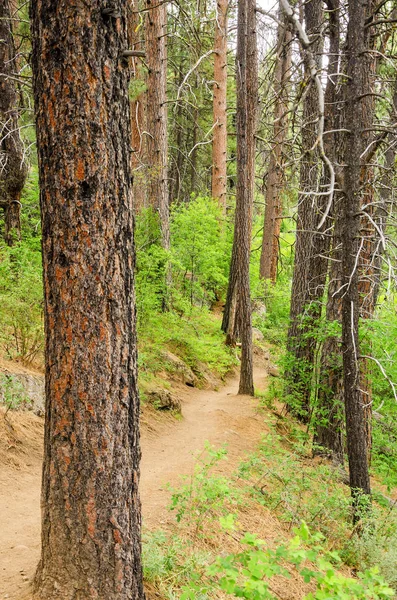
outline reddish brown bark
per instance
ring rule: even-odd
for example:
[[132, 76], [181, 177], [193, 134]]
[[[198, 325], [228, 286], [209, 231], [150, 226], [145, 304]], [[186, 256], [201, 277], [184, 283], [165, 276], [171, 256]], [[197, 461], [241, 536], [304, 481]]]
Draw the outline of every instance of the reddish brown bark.
[[252, 341], [252, 322], [249, 273], [255, 169], [255, 144], [258, 80], [257, 63], [255, 0], [238, 0], [238, 10], [237, 58], [237, 174], [235, 228], [228, 290], [222, 328], [227, 334], [228, 342], [234, 344], [239, 336], [241, 340], [241, 364], [239, 393], [254, 395]]
[[269, 279], [274, 283], [276, 282], [279, 251], [279, 242], [281, 226], [282, 202], [282, 193], [285, 182], [285, 164], [286, 160], [285, 143], [288, 131], [288, 94], [287, 85], [290, 75], [292, 49], [291, 44], [292, 35], [287, 22], [287, 18], [280, 9], [280, 23], [278, 27], [278, 47], [274, 77], [274, 92], [276, 96], [274, 112], [273, 143], [268, 166], [268, 173], [266, 181], [265, 212], [260, 265], [260, 278]]
[[226, 211], [227, 180], [227, 65], [227, 24], [228, 0], [218, 0], [215, 24], [214, 61], [214, 79], [213, 104], [213, 116], [214, 126], [212, 156], [212, 197], [217, 199], [224, 212]]
[[21, 237], [20, 209], [21, 205], [20, 200], [27, 173], [27, 168], [23, 158], [23, 146], [20, 136], [18, 120], [18, 95], [15, 82], [18, 72], [13, 32], [13, 23], [12, 19], [14, 12], [12, 4], [9, 0], [0, 0], [0, 206], [4, 211], [4, 238], [7, 245], [11, 246]]
[[128, 90], [131, 67], [121, 53], [129, 48], [127, 4], [120, 1], [114, 3], [114, 12], [104, 11], [101, 2], [80, 3], [37, 0], [31, 6], [33, 51], [32, 60], [36, 115], [42, 220], [46, 353], [46, 413], [42, 500], [42, 551], [34, 585], [35, 597], [41, 600], [142, 600], [144, 596], [142, 582], [140, 535], [141, 518], [138, 491], [140, 449], [134, 291], [134, 258], [130, 144], [131, 134]]

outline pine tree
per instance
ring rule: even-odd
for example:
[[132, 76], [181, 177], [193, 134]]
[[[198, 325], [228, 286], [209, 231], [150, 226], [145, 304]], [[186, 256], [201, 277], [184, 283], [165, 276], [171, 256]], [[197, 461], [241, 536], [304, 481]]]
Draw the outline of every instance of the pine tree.
[[104, 600], [143, 600], [140, 535], [141, 516], [138, 489], [140, 452], [134, 293], [134, 258], [130, 144], [131, 134], [128, 90], [130, 74], [130, 63], [123, 55], [129, 48], [127, 3], [119, 1], [104, 10], [99, 2], [74, 4], [49, 0], [37, 0], [31, 5], [32, 56], [42, 214], [45, 325], [46, 337], [46, 410], [42, 502], [42, 551], [34, 585], [35, 597], [41, 600], [68, 600], [72, 598]]
[[237, 178], [235, 224], [233, 247], [228, 290], [222, 328], [227, 334], [229, 343], [233, 345], [240, 336], [242, 349], [239, 393], [254, 395], [253, 372], [252, 321], [249, 272], [255, 171], [255, 143], [258, 81], [257, 63], [256, 26], [255, 4], [254, 0], [238, 0], [238, 25], [236, 62], [237, 74]]

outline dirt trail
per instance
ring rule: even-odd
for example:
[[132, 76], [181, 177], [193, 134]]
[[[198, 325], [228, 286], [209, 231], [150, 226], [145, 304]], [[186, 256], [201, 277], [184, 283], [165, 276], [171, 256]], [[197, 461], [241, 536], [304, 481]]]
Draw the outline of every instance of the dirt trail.
[[[228, 459], [226, 470], [233, 469], [241, 457], [255, 447], [263, 432], [263, 422], [256, 414], [256, 402], [253, 398], [237, 396], [238, 379], [233, 377], [219, 392], [195, 389], [181, 386], [177, 390], [182, 400], [183, 418], [179, 421], [162, 420], [151, 427], [143, 427], [142, 443], [141, 492], [144, 524], [145, 528], [154, 528], [172, 518], [167, 509], [170, 495], [165, 486], [168, 481], [174, 487], [180, 480], [180, 474], [191, 474], [197, 455], [204, 449], [205, 440], [216, 446], [228, 443]], [[40, 441], [42, 424], [37, 420], [30, 422], [32, 415], [27, 415], [22, 427], [29, 438], [29, 447], [20, 459], [21, 449], [10, 445], [7, 454], [0, 452], [0, 600], [19, 600], [29, 597], [29, 584], [39, 557], [40, 541], [40, 510], [39, 506], [41, 469]], [[255, 386], [262, 390], [265, 385], [266, 373], [265, 369], [255, 369]]]

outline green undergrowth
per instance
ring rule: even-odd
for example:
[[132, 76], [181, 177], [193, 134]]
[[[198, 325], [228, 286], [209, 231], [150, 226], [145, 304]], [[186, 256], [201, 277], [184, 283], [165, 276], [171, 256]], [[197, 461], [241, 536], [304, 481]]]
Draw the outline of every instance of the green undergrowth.
[[220, 321], [207, 309], [192, 308], [190, 314], [180, 315], [174, 312], [154, 313], [147, 320], [138, 330], [139, 340], [139, 371], [140, 383], [144, 386], [155, 379], [164, 378], [171, 378], [177, 374], [176, 364], [170, 359], [169, 352], [176, 356], [192, 370], [198, 381], [198, 385], [203, 384], [209, 371], [222, 380], [236, 363], [236, 357], [224, 343], [224, 337], [220, 330]]
[[144, 210], [137, 218], [136, 234], [137, 260], [136, 274], [140, 380], [143, 388], [154, 378], [172, 377], [180, 368], [169, 354], [176, 355], [194, 374], [198, 385], [202, 384], [207, 376], [213, 374], [219, 379], [223, 379], [236, 363], [235, 354], [224, 344], [224, 337], [220, 330], [220, 320], [211, 311], [212, 306], [217, 304], [225, 294], [228, 278], [231, 232], [223, 218], [217, 203], [210, 198], [192, 197], [190, 203], [174, 206], [171, 215], [171, 247], [168, 252], [162, 248], [158, 216], [150, 209]]
[[[387, 487], [387, 494], [397, 487], [397, 349], [395, 341], [397, 337], [397, 298], [395, 292], [382, 290], [380, 296], [380, 302], [373, 319], [362, 319], [360, 326], [360, 342], [362, 354], [373, 357], [365, 361], [365, 368], [371, 387], [373, 401], [371, 474]], [[266, 310], [253, 315], [253, 324], [263, 333], [266, 342], [272, 345], [273, 360], [278, 366], [281, 374], [299, 366], [286, 352], [286, 345], [289, 320], [292, 267], [288, 251], [290, 241], [288, 235], [281, 239], [281, 251], [285, 255], [284, 266], [276, 285], [264, 284], [259, 281], [254, 289], [257, 295], [261, 295]], [[276, 381], [272, 380], [263, 400], [270, 408], [279, 402], [300, 406], [299, 389], [295, 396], [291, 392], [291, 387], [281, 377]], [[317, 341], [317, 354], [318, 366], [321, 359], [322, 345], [327, 336], [341, 336], [340, 325], [335, 322], [328, 322], [324, 316], [315, 322], [310, 335], [314, 334]], [[312, 389], [312, 404], [314, 408], [310, 423], [309, 434], [313, 433], [317, 420], [322, 416], [316, 412], [317, 394], [320, 384], [317, 378], [319, 365], [313, 379], [309, 370], [310, 381], [305, 382], [305, 364], [300, 367], [302, 385], [310, 385]], [[258, 257], [254, 257], [254, 262], [258, 263]]]
[[[173, 207], [171, 218], [172, 245], [167, 253], [162, 246], [158, 217], [152, 209], [144, 210], [137, 216], [135, 238], [137, 252], [136, 269], [136, 292], [140, 390], [144, 402], [146, 388], [152, 384], [164, 388], [183, 365], [194, 373], [194, 385], [204, 385], [210, 378], [213, 383], [222, 380], [237, 362], [235, 354], [224, 343], [224, 337], [220, 330], [220, 322], [211, 309], [224, 296], [227, 284], [231, 243], [231, 231], [221, 214], [217, 203], [209, 198], [192, 198], [190, 203]], [[10, 249], [0, 239], [0, 347], [5, 358], [39, 368], [43, 367], [43, 296], [41, 254], [41, 236], [37, 168], [32, 168], [24, 191], [22, 207], [23, 240]], [[181, 363], [176, 364], [174, 357]]]
[[238, 597], [250, 600], [275, 599], [280, 597], [280, 590], [285, 590], [285, 596], [310, 600], [338, 599], [343, 600], [392, 598], [397, 590], [396, 570], [397, 546], [397, 516], [391, 508], [375, 500], [372, 512], [363, 517], [359, 528], [352, 528], [352, 520], [349, 488], [342, 483], [343, 474], [326, 461], [311, 459], [298, 425], [292, 426], [273, 413], [265, 411], [264, 427], [267, 431], [257, 451], [246, 457], [232, 475], [225, 475], [222, 466], [227, 459], [227, 449], [210, 447], [199, 457], [192, 476], [183, 478], [180, 487], [171, 490], [170, 509], [175, 516], [175, 525], [166, 531], [146, 532], [144, 538], [144, 559], [145, 579], [163, 598], [209, 600], [217, 598]]

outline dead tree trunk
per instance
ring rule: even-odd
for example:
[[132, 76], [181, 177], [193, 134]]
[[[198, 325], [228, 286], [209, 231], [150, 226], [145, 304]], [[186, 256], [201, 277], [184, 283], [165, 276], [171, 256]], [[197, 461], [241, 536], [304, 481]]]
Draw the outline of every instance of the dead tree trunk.
[[288, 20], [280, 7], [279, 14], [277, 53], [274, 77], [274, 88], [275, 100], [273, 134], [273, 143], [268, 166], [268, 172], [266, 180], [265, 213], [261, 255], [260, 260], [260, 277], [264, 279], [270, 279], [272, 283], [276, 283], [279, 251], [279, 242], [281, 226], [282, 202], [282, 193], [285, 182], [285, 143], [288, 132], [288, 91], [287, 86], [290, 76], [292, 47], [291, 43], [292, 37]]
[[[381, 203], [375, 210], [374, 168], [368, 168], [369, 158], [364, 156], [361, 171], [361, 204], [362, 212], [360, 226], [361, 250], [358, 262], [359, 276], [359, 289], [360, 319], [372, 319], [375, 310], [379, 286], [383, 245], [379, 232], [384, 232], [387, 213]], [[320, 419], [315, 436], [315, 442], [331, 451], [333, 457], [343, 461], [342, 445], [341, 441], [344, 437], [344, 426], [340, 408], [343, 395], [343, 376], [340, 340], [330, 336], [324, 343], [321, 367], [318, 410]], [[341, 299], [343, 292], [341, 266], [341, 225], [338, 218], [335, 227], [334, 255], [331, 270], [327, 309], [327, 319], [341, 322]], [[371, 417], [372, 395], [370, 379], [371, 367], [370, 361], [361, 359], [360, 387], [363, 396], [368, 456], [370, 460], [371, 438]], [[369, 94], [362, 99], [365, 122], [361, 123], [367, 147], [375, 152], [376, 144], [368, 144], [368, 138], [375, 115], [375, 97]], [[382, 59], [375, 52], [367, 55], [367, 73], [369, 87], [373, 89], [378, 66]], [[336, 121], [329, 129], [348, 128], [348, 122], [338, 125]], [[376, 45], [376, 37], [372, 35], [369, 39], [369, 47], [373, 50]], [[387, 43], [389, 32], [383, 37], [382, 45]], [[335, 54], [331, 39], [330, 56]], [[343, 156], [339, 157], [338, 163], [343, 165]], [[368, 338], [365, 343], [370, 346], [372, 342]], [[333, 10], [330, 14], [330, 18], [335, 14]], [[331, 140], [334, 135], [326, 136]], [[333, 282], [338, 282], [336, 289]], [[335, 413], [340, 416], [335, 420]], [[376, 229], [375, 222], [379, 225]]]
[[[323, 343], [319, 371], [314, 440], [314, 454], [329, 454], [336, 462], [344, 463], [344, 406], [343, 373], [341, 346], [341, 338], [338, 333], [328, 334]], [[335, 221], [332, 244], [326, 315], [327, 323], [340, 325], [341, 321], [342, 271], [341, 236], [342, 233], [341, 212], [342, 199], [340, 194], [335, 194], [333, 206], [333, 213]]]
[[147, 187], [148, 205], [153, 207], [159, 215], [163, 247], [169, 250], [170, 242], [169, 219], [168, 169], [167, 98], [167, 4], [152, 0], [146, 0], [145, 6], [147, 10], [146, 27], [146, 61], [148, 69], [146, 99], [146, 118], [145, 155], [147, 162]]
[[0, 0], [0, 206], [4, 211], [4, 238], [7, 245], [11, 246], [20, 239], [21, 233], [20, 211], [21, 205], [20, 198], [25, 182], [27, 173], [18, 121], [18, 95], [15, 82], [15, 78], [18, 73], [15, 55], [15, 46], [13, 34], [12, 7], [10, 0]]
[[[361, 125], [364, 132], [363, 137], [368, 147], [368, 143], [371, 138], [371, 151], [365, 153], [361, 173], [363, 190], [361, 206], [362, 210], [360, 231], [361, 237], [361, 251], [358, 265], [359, 273], [359, 286], [360, 319], [369, 320], [373, 319], [376, 307], [381, 265], [381, 256], [385, 249], [383, 241], [385, 230], [385, 222], [376, 206], [375, 169], [371, 162], [372, 152], [376, 155], [376, 139], [368, 133], [375, 122], [375, 96], [370, 93], [362, 100], [363, 106], [363, 116], [365, 120]], [[372, 386], [371, 382], [372, 362], [367, 359], [361, 358], [360, 385], [363, 398], [367, 445], [368, 461], [371, 462], [372, 440]], [[368, 37], [369, 45], [367, 51], [366, 67], [367, 71], [368, 87], [373, 93], [376, 85], [376, 75], [379, 69], [391, 31], [387, 31], [381, 40], [381, 57], [376, 53], [377, 39], [374, 31]], [[366, 339], [367, 350], [366, 354], [371, 354], [371, 339]], [[390, 120], [393, 124], [395, 117], [395, 110], [392, 109]], [[397, 15], [397, 7], [393, 12], [395, 18]], [[372, 0], [371, 9], [376, 5]]]
[[[314, 439], [315, 454], [326, 452], [330, 454], [335, 461], [343, 463], [344, 459], [344, 414], [343, 381], [341, 350], [341, 340], [339, 334], [332, 334], [325, 339], [322, 346], [319, 370], [316, 415]], [[338, 74], [340, 70], [340, 29], [339, 0], [329, 0], [326, 5], [329, 12], [329, 54], [328, 75], [325, 96], [325, 130], [332, 132], [326, 135], [324, 142], [327, 155], [334, 164], [340, 163], [341, 142], [340, 136], [337, 132], [341, 126], [338, 108], [341, 99], [340, 95], [341, 89]], [[327, 323], [341, 323], [341, 289], [342, 281], [341, 258], [341, 197], [340, 193], [335, 193], [330, 216], [326, 223], [326, 228], [331, 231], [333, 226], [332, 243], [327, 250], [331, 250], [326, 315]]]
[[[366, 104], [365, 99], [370, 91], [369, 76], [369, 28], [365, 25], [371, 13], [371, 0], [364, 0], [359, 3], [354, 0], [350, 0], [348, 4], [349, 19], [347, 37], [347, 70], [348, 82], [345, 88], [345, 122], [350, 125], [346, 141], [344, 161], [344, 195], [342, 211], [342, 283], [344, 291], [342, 298], [342, 348], [343, 360], [347, 447], [349, 462], [350, 484], [356, 509], [360, 495], [370, 495], [370, 485], [367, 456], [367, 444], [362, 393], [360, 389], [359, 342], [358, 334], [359, 320], [359, 275], [357, 267], [361, 252], [360, 221], [362, 174], [362, 156], [366, 146], [366, 135], [364, 129], [367, 123], [365, 114]], [[354, 519], [359, 519], [359, 512], [355, 510]]]
[[131, 127], [128, 88], [131, 69], [123, 52], [129, 48], [127, 3], [118, 0], [112, 4], [114, 11], [104, 10], [100, 2], [80, 3], [78, 12], [74, 3], [37, 0], [31, 4], [32, 59], [40, 182], [40, 197], [42, 217], [45, 325], [46, 339], [46, 414], [42, 501], [42, 551], [34, 585], [35, 597], [41, 600], [143, 600], [140, 535], [141, 517], [138, 489], [140, 452], [135, 321], [133, 218], [131, 190]]
[[228, 0], [218, 0], [215, 23], [214, 64], [213, 120], [214, 124], [213, 144], [212, 153], [212, 197], [218, 199], [219, 204], [225, 213], [226, 211], [227, 179], [227, 64], [227, 24]]
[[239, 394], [254, 394], [253, 374], [252, 335], [252, 323], [249, 274], [255, 167], [255, 143], [258, 79], [257, 66], [256, 25], [255, 0], [238, 0], [238, 24], [236, 65], [237, 69], [237, 178], [235, 228], [228, 291], [222, 328], [227, 334], [228, 342], [233, 344], [240, 336], [242, 349]]
[[[327, 266], [317, 243], [321, 234], [314, 234], [320, 219], [324, 198], [320, 199], [316, 194], [319, 188], [320, 168], [319, 153], [315, 150], [317, 143], [319, 110], [318, 93], [313, 80], [310, 89], [306, 96], [303, 107], [302, 150], [300, 173], [300, 192], [297, 215], [297, 229], [293, 278], [291, 296], [290, 323], [288, 334], [287, 347], [291, 362], [286, 374], [289, 394], [294, 398], [293, 405], [288, 402], [288, 407], [303, 421], [307, 421], [310, 410], [310, 399], [312, 386], [313, 364], [316, 345], [315, 336], [311, 334], [311, 330], [320, 313], [320, 304], [326, 277]], [[304, 4], [305, 19], [307, 36], [312, 40], [310, 49], [319, 69], [321, 62], [321, 56], [323, 41], [320, 32], [323, 16], [322, 0], [313, 0]], [[305, 54], [305, 76], [309, 83], [311, 72], [307, 54]]]

